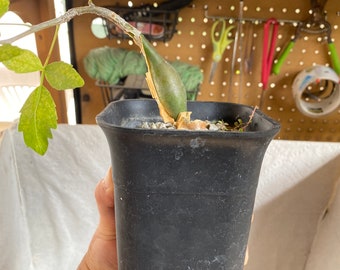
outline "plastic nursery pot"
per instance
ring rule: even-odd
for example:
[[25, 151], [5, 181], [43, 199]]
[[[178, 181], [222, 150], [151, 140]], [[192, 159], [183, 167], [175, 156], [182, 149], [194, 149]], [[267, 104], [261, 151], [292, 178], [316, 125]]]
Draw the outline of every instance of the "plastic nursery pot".
[[[280, 125], [257, 110], [247, 132], [228, 132], [173, 130], [154, 130], [138, 128], [143, 121], [160, 121], [159, 113], [156, 103], [152, 100], [124, 100], [111, 103], [97, 117], [97, 121], [107, 137], [111, 155], [115, 188], [115, 205], [117, 236], [118, 262], [120, 270], [137, 270], [214, 269], [237, 270], [243, 269], [244, 260], [259, 174], [263, 158], [268, 145], [279, 129]], [[244, 105], [210, 102], [188, 102], [188, 110], [193, 112], [192, 119], [222, 120], [233, 123], [238, 118], [248, 121], [252, 108]]]

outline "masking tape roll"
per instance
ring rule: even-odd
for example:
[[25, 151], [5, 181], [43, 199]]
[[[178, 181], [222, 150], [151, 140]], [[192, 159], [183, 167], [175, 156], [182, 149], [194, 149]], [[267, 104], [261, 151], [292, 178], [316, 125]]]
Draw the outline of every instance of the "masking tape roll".
[[305, 116], [318, 117], [323, 116], [332, 112], [338, 108], [340, 104], [340, 88], [339, 86], [340, 78], [331, 67], [317, 65], [311, 68], [306, 69], [300, 72], [295, 78], [292, 86], [293, 96], [297, 107]]

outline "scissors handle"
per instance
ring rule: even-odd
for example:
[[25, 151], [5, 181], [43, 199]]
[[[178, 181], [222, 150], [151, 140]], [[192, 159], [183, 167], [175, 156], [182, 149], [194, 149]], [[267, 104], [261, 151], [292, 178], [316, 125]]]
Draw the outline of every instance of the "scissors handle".
[[[220, 19], [214, 22], [212, 27], [211, 30], [211, 38], [212, 42], [218, 43], [220, 42], [222, 33], [225, 31], [225, 23], [224, 19]], [[219, 31], [219, 38], [216, 38], [216, 29], [219, 24], [221, 24], [221, 29]]]
[[[213, 25], [211, 31], [211, 38], [213, 45], [213, 61], [217, 62], [221, 60], [223, 54], [226, 48], [232, 41], [233, 40], [228, 39], [228, 35], [230, 31], [230, 30], [234, 28], [234, 26], [229, 26], [226, 30], [226, 22], [222, 19], [221, 19], [213, 23]], [[221, 24], [221, 28], [219, 32], [216, 31], [216, 29], [219, 24]]]
[[[263, 85], [263, 91], [267, 88], [269, 76], [272, 68], [273, 58], [274, 60], [275, 45], [277, 38], [279, 24], [276, 19], [273, 18], [268, 20], [267, 21], [264, 26], [263, 52], [262, 61], [262, 70], [261, 77]], [[272, 31], [270, 34], [270, 28], [272, 25]], [[269, 44], [269, 49], [268, 47]]]

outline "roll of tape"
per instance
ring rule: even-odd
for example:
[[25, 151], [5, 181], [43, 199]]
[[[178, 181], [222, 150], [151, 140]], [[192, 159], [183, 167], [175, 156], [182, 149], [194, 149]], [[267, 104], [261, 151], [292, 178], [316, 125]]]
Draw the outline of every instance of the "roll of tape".
[[318, 65], [302, 71], [295, 77], [292, 87], [293, 95], [297, 107], [304, 115], [315, 117], [319, 117], [331, 113], [339, 107], [340, 103], [340, 89], [339, 85], [340, 79], [332, 68], [325, 66], [320, 66]]

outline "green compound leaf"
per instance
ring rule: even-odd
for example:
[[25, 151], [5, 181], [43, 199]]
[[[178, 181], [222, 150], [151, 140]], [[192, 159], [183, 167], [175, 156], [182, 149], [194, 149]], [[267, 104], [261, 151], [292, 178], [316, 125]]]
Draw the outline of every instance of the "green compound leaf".
[[72, 89], [75, 88], [80, 87], [84, 85], [84, 81], [77, 71], [70, 64], [60, 61], [59, 62], [55, 62], [48, 64], [45, 68], [45, 75], [46, 79], [52, 87], [58, 90]]
[[26, 101], [21, 110], [21, 114], [18, 127], [19, 131], [23, 132], [24, 140], [26, 145], [31, 148], [40, 155], [44, 155], [47, 150], [48, 146], [48, 139], [52, 137], [51, 129], [57, 128], [57, 115], [54, 101], [49, 91], [43, 86], [39, 86], [33, 91]]
[[32, 52], [28, 50], [19, 48], [19, 47], [8, 44], [5, 44], [0, 47], [0, 61], [9, 69], [17, 73], [27, 73], [37, 71], [41, 71], [43, 68], [42, 64], [39, 58]]
[[8, 11], [9, 5], [9, 0], [0, 0], [0, 17], [1, 17]]

